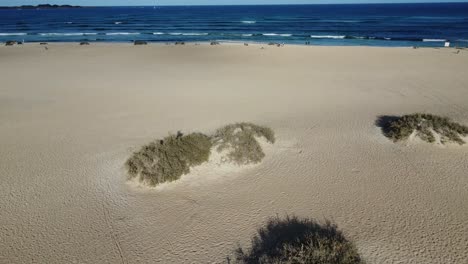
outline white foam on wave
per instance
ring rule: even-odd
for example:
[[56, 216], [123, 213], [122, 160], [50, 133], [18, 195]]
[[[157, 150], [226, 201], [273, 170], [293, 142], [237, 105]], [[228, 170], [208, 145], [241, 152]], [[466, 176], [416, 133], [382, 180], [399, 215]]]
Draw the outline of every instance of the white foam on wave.
[[97, 35], [97, 33], [39, 33], [39, 35], [44, 36], [82, 36], [93, 35]]
[[443, 39], [423, 39], [423, 42], [444, 42], [447, 40]]
[[105, 34], [111, 36], [114, 35], [138, 35], [141, 33], [133, 32], [113, 32], [109, 33], [107, 33]]
[[344, 39], [345, 37], [346, 36], [334, 35], [311, 35], [311, 38], [324, 39]]
[[276, 36], [289, 37], [293, 35], [291, 34], [285, 34], [269, 33], [265, 33], [261, 35], [266, 36]]
[[253, 36], [253, 34], [242, 34], [243, 37], [249, 37]]
[[153, 35], [163, 35], [166, 33], [160, 32], [153, 32]]
[[27, 33], [0, 33], [0, 36], [22, 36], [27, 35]]
[[115, 21], [117, 22], [114, 22], [114, 24], [118, 25], [123, 23], [119, 21]]
[[176, 32], [172, 32], [174, 33], [169, 33], [169, 35], [180, 36], [180, 35], [185, 36], [205, 36], [209, 34], [207, 33], [198, 33], [192, 32], [184, 33]]
[[182, 33], [182, 35], [187, 36], [205, 36], [209, 34], [207, 33]]
[[245, 21], [241, 21], [241, 23], [248, 24], [255, 24], [256, 22], [257, 21], [249, 20], [243, 20]]

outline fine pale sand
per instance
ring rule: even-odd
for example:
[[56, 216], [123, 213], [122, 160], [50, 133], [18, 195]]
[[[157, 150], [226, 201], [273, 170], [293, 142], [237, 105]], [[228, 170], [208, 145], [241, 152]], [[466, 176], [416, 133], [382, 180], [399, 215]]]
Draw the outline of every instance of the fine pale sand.
[[[52, 44], [47, 50], [37, 43], [12, 47], [0, 47], [0, 263], [222, 263], [239, 242], [245, 248], [256, 230], [268, 217], [287, 214], [333, 220], [357, 246], [363, 257], [370, 263], [467, 263], [468, 256], [468, 146], [437, 146], [415, 141], [399, 144], [391, 143], [374, 124], [377, 116], [424, 112], [448, 116], [461, 123], [468, 124], [468, 51], [449, 49], [414, 49], [410, 48], [265, 46], [262, 50], [259, 45], [184, 46], [108, 44], [81, 46], [74, 44]], [[127, 182], [123, 164], [132, 152], [152, 140], [179, 131], [197, 131], [209, 133], [220, 126], [237, 121], [253, 122], [273, 128], [277, 135], [277, 144], [266, 147], [267, 156], [261, 164], [243, 169], [208, 164], [196, 169], [181, 182], [154, 189], [146, 189]]]

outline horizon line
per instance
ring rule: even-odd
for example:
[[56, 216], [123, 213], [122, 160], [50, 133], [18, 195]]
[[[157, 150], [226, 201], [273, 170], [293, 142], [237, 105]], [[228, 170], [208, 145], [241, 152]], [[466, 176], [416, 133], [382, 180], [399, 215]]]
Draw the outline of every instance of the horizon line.
[[[373, 2], [351, 3], [322, 3], [300, 4], [290, 4], [286, 3], [270, 4], [217, 4], [200, 4], [196, 5], [190, 4], [182, 5], [184, 4], [174, 5], [169, 5], [165, 4], [159, 5], [85, 5], [63, 4], [49, 4], [52, 5], [59, 5], [57, 6], [69, 5], [83, 7], [152, 7], [156, 6], [161, 7], [187, 7], [191, 6], [195, 7], [202, 6], [287, 6], [294, 6], [317, 5], [367, 5], [371, 4], [376, 5], [387, 5], [422, 4], [455, 4], [468, 3], [468, 0], [466, 1], [444, 2], [402, 2], [398, 3], [390, 2]], [[44, 4], [28, 5], [8, 5], [4, 6], [0, 5], [0, 7], [11, 7], [32, 6], [45, 5], [49, 3], [42, 3]]]

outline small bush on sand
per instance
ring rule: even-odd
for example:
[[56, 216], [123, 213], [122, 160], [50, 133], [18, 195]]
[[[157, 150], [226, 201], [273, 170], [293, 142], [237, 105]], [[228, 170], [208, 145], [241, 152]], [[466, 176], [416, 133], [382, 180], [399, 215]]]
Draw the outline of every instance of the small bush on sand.
[[136, 40], [135, 42], [134, 40], [134, 45], [146, 45], [149, 44], [145, 41], [140, 40]]
[[468, 135], [468, 127], [459, 124], [446, 117], [442, 117], [430, 114], [415, 113], [417, 114], [406, 115], [399, 117], [380, 116], [376, 123], [381, 127], [385, 135], [394, 141], [399, 141], [407, 139], [413, 132], [416, 132], [416, 136], [427, 142], [432, 143], [436, 141], [436, 135], [438, 135], [442, 144], [449, 142], [455, 142], [459, 144], [463, 144], [466, 142], [461, 138]]
[[147, 183], [152, 186], [165, 182], [169, 182], [177, 180], [183, 175], [189, 173], [190, 167], [198, 165], [208, 161], [212, 144], [209, 136], [199, 133], [194, 133], [186, 135], [179, 133], [176, 135], [171, 135], [161, 140], [157, 140], [143, 147], [132, 155], [126, 162], [126, 166], [131, 177], [139, 177], [139, 180]]
[[275, 143], [275, 137], [272, 129], [250, 123], [237, 123], [224, 126], [216, 131], [213, 137], [213, 143], [218, 152], [227, 151], [227, 156], [228, 160], [237, 164], [242, 165], [254, 163], [259, 163], [265, 156], [261, 146], [257, 140], [257, 138], [263, 137], [270, 143]]
[[329, 222], [321, 224], [311, 219], [300, 219], [294, 216], [289, 218], [289, 216], [284, 219], [277, 218], [273, 218], [268, 221], [265, 227], [260, 228], [252, 240], [252, 245], [249, 250], [245, 251], [240, 247], [236, 250], [235, 263], [244, 264], [261, 264], [265, 263], [288, 264], [351, 264], [364, 263], [358, 253], [356, 248], [352, 242], [348, 241], [337, 227]]

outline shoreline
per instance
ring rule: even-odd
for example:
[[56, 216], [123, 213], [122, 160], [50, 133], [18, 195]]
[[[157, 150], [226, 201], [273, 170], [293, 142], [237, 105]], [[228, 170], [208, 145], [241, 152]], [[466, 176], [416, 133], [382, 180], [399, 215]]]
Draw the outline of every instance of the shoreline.
[[[173, 41], [169, 42], [149, 41], [142, 41], [147, 43], [146, 44], [136, 45], [134, 41], [121, 41], [104, 42], [82, 41], [73, 41], [55, 42], [40, 41], [36, 42], [25, 42], [21, 44], [14, 44], [14, 46], [30, 46], [37, 45], [41, 46], [41, 43], [47, 43], [42, 45], [54, 45], [58, 46], [63, 45], [80, 45], [80, 43], [90, 43], [82, 46], [107, 46], [105, 45], [114, 46], [112, 45], [119, 46], [196, 46], [200, 45], [207, 46], [217, 46], [221, 45], [226, 46], [243, 46], [247, 44], [251, 46], [278, 47], [277, 45], [281, 45], [281, 47], [317, 47], [328, 48], [326, 47], [335, 48], [380, 48], [387, 49], [385, 48], [394, 49], [404, 48], [431, 49], [459, 49], [461, 50], [468, 49], [468, 46], [464, 47], [454, 46], [447, 47], [441, 46], [391, 46], [369, 45], [325, 45], [305, 44], [270, 42], [259, 42], [237, 41]], [[5, 45], [6, 42], [0, 42], [0, 47]], [[219, 43], [214, 45], [210, 45], [213, 42]], [[185, 43], [183, 44], [176, 44], [178, 43]]]

